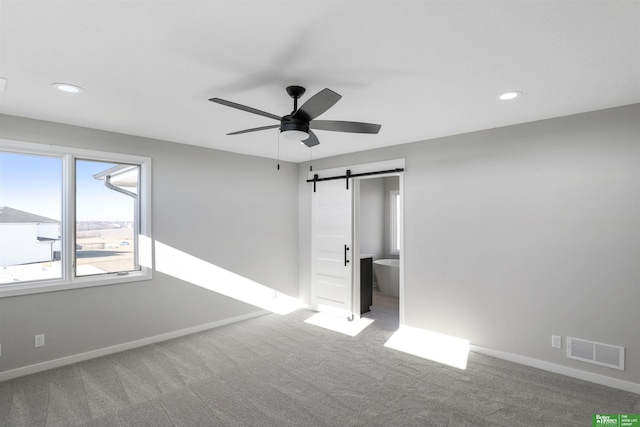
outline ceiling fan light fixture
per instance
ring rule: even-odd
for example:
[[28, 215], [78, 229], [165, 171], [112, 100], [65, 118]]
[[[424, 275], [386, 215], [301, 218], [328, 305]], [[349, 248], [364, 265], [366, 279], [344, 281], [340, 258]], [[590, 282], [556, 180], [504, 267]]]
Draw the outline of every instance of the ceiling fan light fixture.
[[285, 130], [281, 132], [281, 135], [284, 139], [296, 141], [301, 141], [305, 140], [309, 138], [309, 134], [306, 132], [299, 130], [291, 129], [293, 130]]

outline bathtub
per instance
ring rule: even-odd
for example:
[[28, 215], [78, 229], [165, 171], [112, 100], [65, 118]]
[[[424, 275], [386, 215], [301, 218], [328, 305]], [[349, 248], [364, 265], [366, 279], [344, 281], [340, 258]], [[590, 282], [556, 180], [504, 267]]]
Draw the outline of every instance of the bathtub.
[[393, 296], [399, 296], [399, 259], [381, 259], [373, 261], [373, 268], [377, 280], [379, 291], [385, 294]]

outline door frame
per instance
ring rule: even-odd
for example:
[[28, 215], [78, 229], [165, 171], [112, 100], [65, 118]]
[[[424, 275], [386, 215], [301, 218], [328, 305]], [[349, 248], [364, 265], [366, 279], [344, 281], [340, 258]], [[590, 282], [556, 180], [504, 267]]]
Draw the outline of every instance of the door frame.
[[[399, 295], [399, 320], [401, 325], [404, 321], [404, 193], [403, 189], [404, 183], [404, 172], [393, 173], [354, 178], [353, 193], [353, 239], [353, 258], [359, 260], [360, 252], [360, 214], [361, 210], [360, 203], [360, 181], [366, 179], [381, 179], [396, 176], [399, 178], [400, 209], [399, 215], [400, 229], [400, 254], [399, 258], [400, 262]], [[360, 262], [355, 262], [353, 270], [353, 275], [352, 286], [354, 298], [353, 302], [356, 318], [361, 317], [357, 314], [361, 312], [360, 301], [360, 287], [355, 285], [360, 282]], [[384, 209], [390, 209], [386, 205]]]
[[[355, 285], [360, 280], [360, 265], [359, 261], [360, 249], [359, 223], [360, 201], [360, 179], [383, 178], [389, 176], [399, 176], [399, 190], [401, 203], [400, 210], [400, 267], [399, 290], [399, 323], [404, 324], [404, 316], [405, 260], [406, 256], [404, 240], [404, 210], [405, 202], [404, 179], [404, 172], [391, 172], [393, 173], [350, 178], [350, 185], [353, 185], [352, 198], [352, 249], [351, 253], [352, 265], [351, 290], [352, 294], [352, 311], [354, 319], [360, 318], [360, 287]], [[343, 175], [347, 169], [353, 174], [381, 171], [380, 170], [405, 169], [405, 158], [398, 159], [326, 169], [308, 172], [308, 179], [312, 179], [316, 173], [319, 177], [338, 176]], [[314, 285], [310, 270], [310, 296], [314, 295]], [[322, 186], [322, 182], [317, 182], [318, 189]], [[313, 207], [312, 205], [310, 214], [313, 215]], [[313, 227], [313, 221], [310, 226]]]

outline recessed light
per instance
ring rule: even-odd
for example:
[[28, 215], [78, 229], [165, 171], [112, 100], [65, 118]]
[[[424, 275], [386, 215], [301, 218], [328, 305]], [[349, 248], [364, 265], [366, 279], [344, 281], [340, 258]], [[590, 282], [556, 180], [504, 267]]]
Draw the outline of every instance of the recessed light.
[[61, 91], [69, 93], [80, 93], [84, 91], [81, 87], [74, 85], [66, 83], [56, 83], [52, 84], [52, 86]]
[[522, 92], [518, 91], [510, 91], [512, 92], [507, 92], [499, 96], [499, 99], [504, 100], [510, 100], [518, 97], [522, 95]]

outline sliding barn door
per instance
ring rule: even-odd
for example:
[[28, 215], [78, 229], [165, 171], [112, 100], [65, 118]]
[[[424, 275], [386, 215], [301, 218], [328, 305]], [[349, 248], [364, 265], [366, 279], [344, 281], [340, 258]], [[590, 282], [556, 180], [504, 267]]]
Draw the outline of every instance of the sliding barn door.
[[311, 301], [314, 308], [319, 311], [340, 315], [350, 316], [353, 312], [352, 268], [353, 264], [352, 235], [352, 190], [346, 188], [345, 180], [319, 182], [312, 197], [312, 290]]

